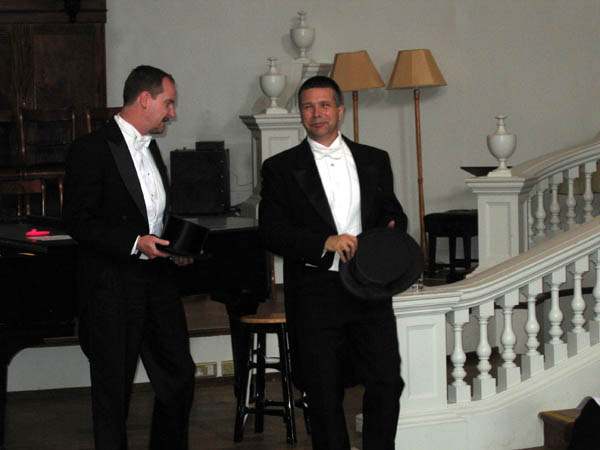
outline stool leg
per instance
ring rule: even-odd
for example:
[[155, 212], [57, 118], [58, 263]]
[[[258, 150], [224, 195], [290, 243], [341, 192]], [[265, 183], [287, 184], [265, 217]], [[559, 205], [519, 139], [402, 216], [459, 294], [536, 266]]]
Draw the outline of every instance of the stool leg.
[[430, 276], [434, 275], [436, 267], [436, 242], [437, 236], [433, 233], [429, 233], [429, 255], [428, 272]]
[[284, 415], [284, 421], [286, 422], [287, 436], [287, 443], [296, 443], [297, 439], [296, 435], [295, 414], [293, 399], [293, 392], [291, 378], [291, 363], [289, 355], [289, 345], [287, 337], [286, 326], [282, 324], [277, 334], [280, 353], [280, 369], [283, 395]]
[[239, 388], [237, 400], [236, 416], [234, 430], [234, 442], [240, 442], [243, 438], [244, 427], [248, 414], [248, 405], [251, 393], [250, 392], [251, 373], [253, 366], [252, 358], [253, 344], [253, 336], [251, 332], [247, 344], [247, 350], [248, 358], [239, 377]]
[[449, 245], [450, 273], [454, 274], [455, 270], [456, 258], [456, 236], [452, 235], [448, 236], [449, 241]]
[[258, 331], [257, 334], [256, 363], [257, 367], [256, 374], [256, 387], [255, 400], [254, 400], [256, 412], [255, 417], [255, 433], [262, 433], [264, 429], [265, 390], [266, 339], [266, 333], [263, 331]]
[[467, 235], [463, 236], [463, 249], [464, 253], [465, 267], [466, 271], [469, 271], [471, 267], [471, 237]]

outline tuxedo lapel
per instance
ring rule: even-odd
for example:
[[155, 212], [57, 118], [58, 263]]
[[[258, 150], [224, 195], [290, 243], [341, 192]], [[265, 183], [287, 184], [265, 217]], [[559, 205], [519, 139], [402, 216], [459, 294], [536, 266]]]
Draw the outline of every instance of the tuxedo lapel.
[[297, 156], [293, 170], [293, 174], [300, 187], [323, 220], [334, 230], [336, 230], [336, 226], [314, 159], [306, 138], [297, 149]]
[[143, 216], [147, 218], [147, 213], [143, 194], [136, 170], [128, 148], [119, 127], [115, 121], [109, 121], [107, 128], [107, 138], [110, 150], [116, 163], [117, 168], [126, 187]]
[[169, 183], [167, 171], [166, 167], [164, 163], [158, 146], [154, 138], [149, 145], [149, 150], [154, 160], [155, 165], [159, 171], [166, 197], [165, 214], [169, 211], [170, 202], [169, 187]]
[[371, 211], [371, 207], [375, 204], [374, 200], [376, 195], [376, 185], [377, 169], [369, 155], [369, 150], [344, 137], [345, 141], [349, 148], [353, 156], [359, 180], [361, 196], [361, 217], [363, 229], [369, 226], [368, 221]]

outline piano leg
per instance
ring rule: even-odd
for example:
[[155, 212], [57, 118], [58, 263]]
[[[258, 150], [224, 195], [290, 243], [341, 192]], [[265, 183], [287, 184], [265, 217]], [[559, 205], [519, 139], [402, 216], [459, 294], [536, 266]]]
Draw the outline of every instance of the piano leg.
[[6, 450], [4, 442], [5, 438], [6, 405], [7, 395], [7, 372], [8, 366], [13, 357], [20, 351], [30, 346], [39, 344], [42, 339], [29, 336], [24, 337], [12, 335], [6, 324], [0, 324], [0, 450]]

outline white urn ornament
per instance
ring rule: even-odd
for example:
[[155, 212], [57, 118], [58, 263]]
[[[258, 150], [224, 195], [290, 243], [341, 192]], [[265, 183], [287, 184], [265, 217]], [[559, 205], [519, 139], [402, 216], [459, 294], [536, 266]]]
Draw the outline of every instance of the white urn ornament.
[[516, 145], [516, 135], [507, 132], [504, 121], [507, 116], [505, 115], [496, 115], [497, 123], [497, 128], [495, 132], [487, 136], [487, 145], [489, 150], [492, 154], [499, 162], [499, 166], [494, 170], [488, 173], [488, 177], [512, 177], [511, 171], [506, 164], [507, 159], [514, 153]]
[[315, 29], [307, 26], [305, 21], [307, 12], [301, 11], [298, 14], [298, 24], [293, 28], [290, 31], [291, 38], [293, 42], [300, 51], [300, 55], [295, 60], [299, 62], [311, 62], [310, 58], [307, 57], [307, 49], [312, 45], [315, 35]]
[[279, 73], [277, 66], [277, 58], [271, 57], [268, 60], [269, 67], [268, 72], [260, 76], [260, 85], [263, 92], [266, 96], [270, 98], [271, 102], [270, 106], [265, 109], [265, 114], [285, 114], [289, 112], [286, 109], [279, 107], [277, 103], [277, 99], [284, 91], [286, 84], [286, 76]]

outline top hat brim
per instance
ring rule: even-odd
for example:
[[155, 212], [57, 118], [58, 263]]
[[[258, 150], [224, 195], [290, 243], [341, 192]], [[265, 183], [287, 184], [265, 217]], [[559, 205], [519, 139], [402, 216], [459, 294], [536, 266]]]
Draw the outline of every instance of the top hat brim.
[[362, 233], [358, 237], [357, 251], [352, 259], [346, 263], [340, 264], [340, 275], [341, 281], [346, 290], [356, 297], [368, 300], [379, 300], [388, 299], [406, 290], [416, 282], [424, 270], [424, 258], [421, 249], [414, 239], [406, 233], [397, 229], [385, 227], [372, 229]]

